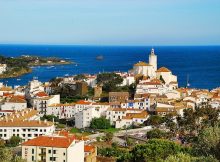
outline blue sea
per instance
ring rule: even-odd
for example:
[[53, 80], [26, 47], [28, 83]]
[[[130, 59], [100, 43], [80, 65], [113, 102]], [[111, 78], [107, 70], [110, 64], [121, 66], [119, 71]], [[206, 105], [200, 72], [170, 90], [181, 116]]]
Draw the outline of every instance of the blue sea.
[[[125, 72], [132, 68], [133, 64], [139, 61], [144, 61], [148, 62], [148, 56], [152, 47], [144, 46], [79, 46], [45, 45], [0, 45], [0, 54], [9, 57], [14, 57], [22, 55], [52, 56], [53, 56], [69, 60], [77, 63], [77, 67], [75, 64], [67, 65], [58, 65], [52, 68], [48, 68], [47, 66], [42, 66], [33, 68], [33, 73], [22, 76], [17, 81], [17, 78], [3, 79], [0, 82], [3, 82], [9, 85], [24, 85], [26, 84], [35, 77], [44, 82], [56, 77], [61, 77], [67, 74], [72, 75], [82, 73], [90, 73], [92, 74], [102, 72], [122, 71]], [[220, 86], [220, 46], [158, 46], [154, 47], [155, 51], [158, 56], [158, 67], [164, 66], [172, 70], [173, 74], [177, 75], [178, 77], [179, 86], [186, 86], [187, 75], [189, 75], [189, 80], [191, 87], [200, 88], [212, 89]], [[105, 58], [100, 61], [95, 58], [100, 55], [101, 55]]]

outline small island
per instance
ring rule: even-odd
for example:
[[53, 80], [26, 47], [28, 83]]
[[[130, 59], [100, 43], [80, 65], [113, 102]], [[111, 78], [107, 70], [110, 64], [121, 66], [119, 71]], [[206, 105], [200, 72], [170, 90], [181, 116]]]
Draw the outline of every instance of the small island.
[[9, 78], [18, 77], [25, 74], [30, 73], [32, 72], [31, 66], [45, 66], [56, 65], [60, 65], [71, 64], [72, 62], [62, 59], [54, 57], [45, 57], [37, 56], [23, 55], [19, 57], [8, 57], [0, 56], [0, 78]]

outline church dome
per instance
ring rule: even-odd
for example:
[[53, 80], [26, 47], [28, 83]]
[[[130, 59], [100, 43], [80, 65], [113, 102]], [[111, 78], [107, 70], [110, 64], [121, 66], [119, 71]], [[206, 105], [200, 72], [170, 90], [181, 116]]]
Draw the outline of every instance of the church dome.
[[133, 65], [136, 66], [153, 66], [145, 62], [139, 62]]
[[155, 72], [171, 72], [168, 68], [164, 67], [162, 67], [160, 68]]

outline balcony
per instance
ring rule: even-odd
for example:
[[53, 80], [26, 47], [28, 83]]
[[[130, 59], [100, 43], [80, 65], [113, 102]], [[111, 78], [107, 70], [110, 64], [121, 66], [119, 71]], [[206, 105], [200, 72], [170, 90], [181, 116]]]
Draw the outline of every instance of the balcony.
[[46, 156], [46, 152], [42, 152], [38, 154], [40, 155], [38, 156]]

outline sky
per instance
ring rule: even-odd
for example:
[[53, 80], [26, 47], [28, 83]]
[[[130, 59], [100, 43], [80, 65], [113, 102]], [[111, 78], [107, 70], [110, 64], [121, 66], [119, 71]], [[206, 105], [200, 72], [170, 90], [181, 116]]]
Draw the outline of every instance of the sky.
[[90, 45], [151, 45], [155, 46], [160, 45], [220, 45], [220, 0], [0, 0], [0, 44], [57, 44]]

